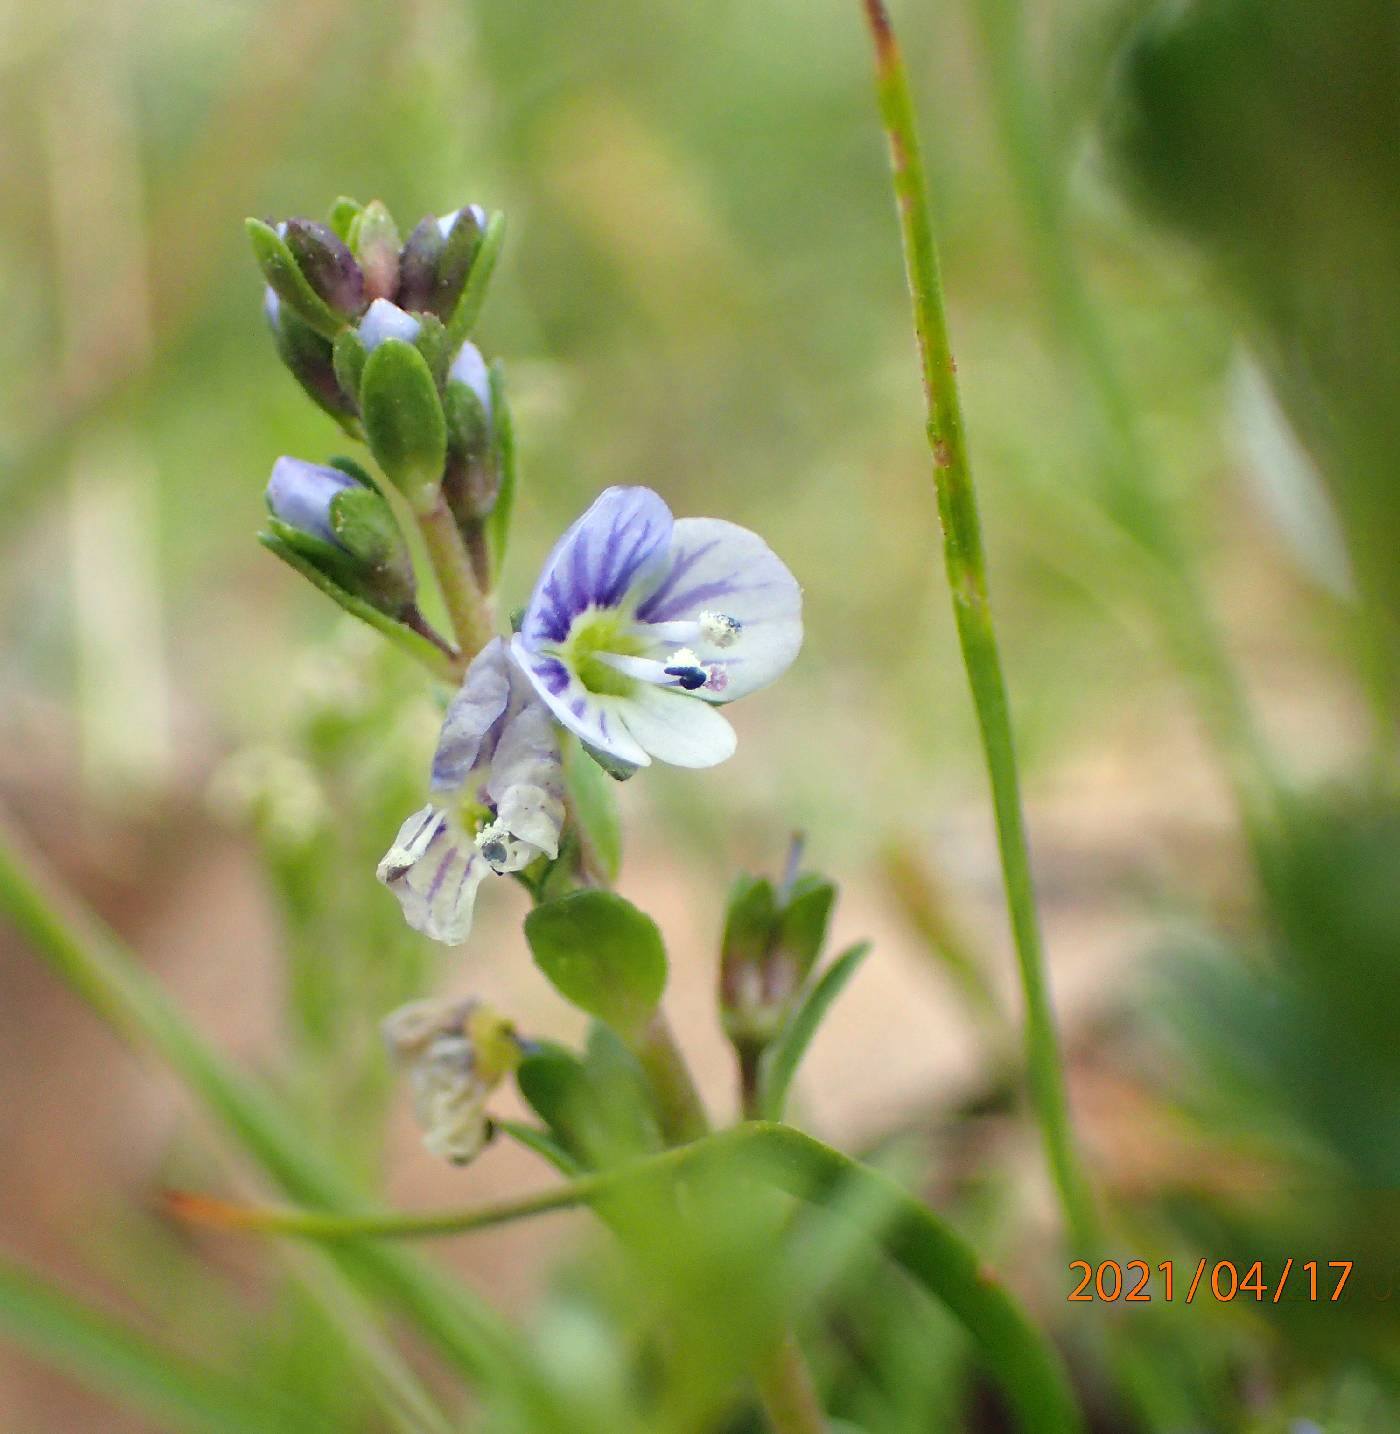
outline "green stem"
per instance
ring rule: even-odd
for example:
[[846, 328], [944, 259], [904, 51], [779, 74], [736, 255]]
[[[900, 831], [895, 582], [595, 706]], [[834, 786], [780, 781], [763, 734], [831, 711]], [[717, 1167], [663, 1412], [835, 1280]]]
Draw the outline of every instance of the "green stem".
[[854, 1195], [889, 1214], [878, 1235], [885, 1252], [932, 1295], [944, 1303], [980, 1345], [992, 1375], [1002, 1384], [1023, 1429], [1041, 1434], [1075, 1434], [1082, 1428], [1063, 1369], [1052, 1347], [963, 1237], [886, 1175], [870, 1169], [790, 1126], [749, 1122], [614, 1170], [586, 1176], [532, 1196], [459, 1210], [343, 1216], [311, 1210], [264, 1209], [212, 1206], [210, 1217], [228, 1226], [328, 1241], [446, 1236], [484, 1229], [552, 1211], [603, 1203], [627, 1184], [676, 1179], [709, 1162], [743, 1162], [745, 1172], [803, 1200], [825, 1206]]
[[464, 661], [469, 662], [496, 634], [490, 605], [477, 584], [470, 557], [455, 519], [444, 501], [440, 501], [428, 513], [418, 515], [419, 524]]
[[[159, 985], [114, 937], [90, 919], [81, 922], [60, 913], [71, 905], [0, 823], [0, 906], [33, 951], [131, 1047], [163, 1061], [225, 1130], [294, 1200], [330, 1208], [353, 1208], [364, 1203], [362, 1193], [317, 1151], [298, 1123], [257, 1084], [227, 1063], [186, 1020]], [[348, 1273], [404, 1305], [450, 1358], [471, 1372], [490, 1379], [517, 1367], [514, 1344], [496, 1317], [459, 1284], [397, 1252], [368, 1247], [343, 1260]]]
[[292, 548], [271, 534], [259, 534], [259, 541], [284, 562], [295, 569], [340, 606], [379, 632], [396, 646], [421, 663], [438, 679], [450, 683], [459, 682], [463, 668], [460, 658], [428, 624], [416, 609], [411, 610], [400, 622], [340, 588]]
[[758, 1365], [755, 1372], [755, 1382], [764, 1407], [778, 1434], [826, 1434], [827, 1426], [826, 1418], [807, 1363], [794, 1335], [784, 1330], [775, 1346]]
[[905, 66], [882, 0], [862, 0], [875, 46], [877, 95], [888, 139], [928, 414], [927, 433], [933, 456], [933, 475], [944, 538], [944, 552], [957, 629], [990, 777], [1004, 883], [1026, 1009], [1026, 1049], [1031, 1095], [1069, 1232], [1079, 1253], [1090, 1259], [1097, 1246], [1097, 1217], [1072, 1138], [1062, 1060], [1046, 976], [1020, 794], [1008, 699], [987, 591], [986, 566], [920, 150]]
[[633, 1049], [647, 1077], [655, 1099], [663, 1134], [670, 1145], [696, 1140], [709, 1132], [710, 1124], [696, 1086], [665, 1014], [659, 1008], [633, 1043]]

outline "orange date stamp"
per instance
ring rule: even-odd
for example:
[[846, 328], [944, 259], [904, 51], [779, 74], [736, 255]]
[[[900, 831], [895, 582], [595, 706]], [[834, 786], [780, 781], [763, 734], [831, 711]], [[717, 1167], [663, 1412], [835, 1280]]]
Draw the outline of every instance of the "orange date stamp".
[[1229, 1260], [1212, 1261], [1203, 1256], [1194, 1267], [1168, 1259], [1153, 1265], [1144, 1260], [1105, 1260], [1095, 1264], [1082, 1259], [1069, 1262], [1069, 1273], [1078, 1280], [1067, 1296], [1069, 1302], [1137, 1303], [1156, 1301], [1193, 1303], [1202, 1299], [1226, 1304], [1241, 1299], [1278, 1304], [1286, 1298], [1314, 1303], [1339, 1301], [1354, 1269], [1352, 1260], [1295, 1260], [1290, 1256], [1268, 1271], [1261, 1260], [1245, 1266]]

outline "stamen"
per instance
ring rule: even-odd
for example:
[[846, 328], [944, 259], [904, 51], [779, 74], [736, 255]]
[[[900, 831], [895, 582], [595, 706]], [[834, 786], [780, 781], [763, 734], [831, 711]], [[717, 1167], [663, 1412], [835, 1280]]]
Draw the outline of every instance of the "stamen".
[[476, 834], [475, 843], [483, 858], [496, 874], [505, 874], [521, 869], [533, 859], [534, 849], [511, 832], [499, 821], [493, 821]]
[[708, 679], [708, 674], [705, 668], [701, 666], [697, 655], [691, 649], [683, 647], [672, 653], [664, 669], [665, 674], [676, 679], [678, 683], [684, 690], [693, 691], [703, 686]]
[[664, 669], [667, 675], [676, 678], [679, 685], [687, 691], [692, 691], [704, 686], [709, 677], [706, 670], [697, 666], [669, 666]]
[[739, 620], [728, 614], [711, 610], [703, 610], [698, 615], [697, 620], [701, 635], [706, 642], [720, 648], [730, 647], [737, 641], [742, 631], [742, 625]]

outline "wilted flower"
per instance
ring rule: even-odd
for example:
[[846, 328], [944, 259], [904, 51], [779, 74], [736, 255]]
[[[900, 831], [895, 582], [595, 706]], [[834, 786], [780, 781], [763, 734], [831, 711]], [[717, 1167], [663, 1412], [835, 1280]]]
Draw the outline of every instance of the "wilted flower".
[[557, 733], [549, 712], [510, 659], [500, 638], [487, 645], [471, 664], [461, 688], [448, 709], [433, 762], [430, 803], [406, 820], [378, 869], [378, 878], [398, 896], [409, 924], [434, 940], [459, 945], [470, 932], [476, 888], [488, 873], [518, 872], [541, 855], [556, 858], [564, 816], [564, 780]]
[[713, 707], [768, 685], [790, 665], [802, 642], [801, 591], [793, 575], [756, 534], [722, 519], [674, 518], [662, 498], [645, 487], [607, 489], [555, 546], [537, 583], [511, 650], [554, 715], [592, 748], [631, 769], [656, 760], [701, 768], [725, 760], [735, 749], [735, 732]]
[[522, 1052], [511, 1023], [487, 1006], [471, 1000], [424, 999], [395, 1010], [383, 1023], [382, 1031], [394, 1063], [405, 1072], [411, 1088], [415, 1117], [422, 1130], [425, 1146], [436, 1155], [461, 1165], [473, 1159], [490, 1139], [491, 1125], [484, 1106], [492, 1091], [519, 1065]]

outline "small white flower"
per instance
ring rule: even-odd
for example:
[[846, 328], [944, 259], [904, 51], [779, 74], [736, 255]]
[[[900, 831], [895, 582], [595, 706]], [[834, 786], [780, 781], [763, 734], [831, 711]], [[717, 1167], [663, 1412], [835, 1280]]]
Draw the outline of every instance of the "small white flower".
[[609, 488], [560, 540], [544, 566], [511, 651], [559, 722], [624, 766], [641, 767], [655, 759], [689, 767], [708, 767], [732, 755], [734, 731], [714, 707], [768, 685], [788, 667], [802, 644], [801, 591], [792, 574], [758, 536], [734, 524], [713, 518], [674, 518], [663, 500], [648, 488]]

